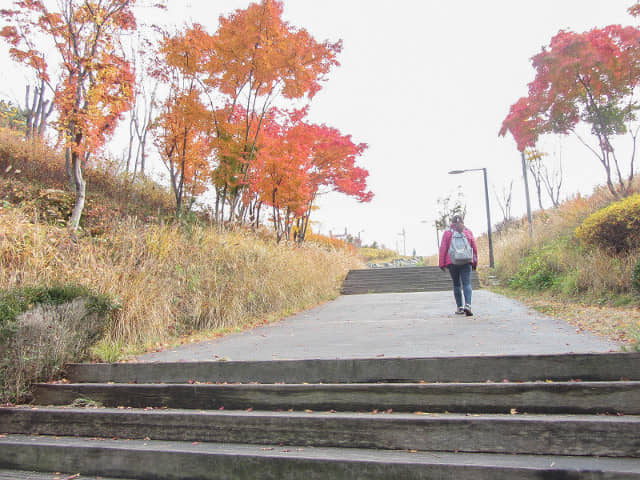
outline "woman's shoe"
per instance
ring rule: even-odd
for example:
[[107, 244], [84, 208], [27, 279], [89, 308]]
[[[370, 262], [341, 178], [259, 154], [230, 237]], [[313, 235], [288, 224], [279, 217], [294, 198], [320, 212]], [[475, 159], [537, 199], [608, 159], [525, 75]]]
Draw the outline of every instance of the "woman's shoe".
[[463, 313], [467, 316], [473, 316], [473, 314], [471, 310], [471, 306], [468, 304], [463, 307]]

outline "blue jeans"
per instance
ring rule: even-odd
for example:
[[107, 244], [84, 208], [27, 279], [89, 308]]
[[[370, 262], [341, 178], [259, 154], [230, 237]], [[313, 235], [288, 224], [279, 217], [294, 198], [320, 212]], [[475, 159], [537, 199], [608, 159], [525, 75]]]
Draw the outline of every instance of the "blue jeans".
[[453, 281], [453, 291], [457, 307], [463, 307], [463, 292], [464, 294], [465, 304], [471, 305], [472, 291], [471, 281], [472, 263], [462, 265], [448, 265], [449, 272]]

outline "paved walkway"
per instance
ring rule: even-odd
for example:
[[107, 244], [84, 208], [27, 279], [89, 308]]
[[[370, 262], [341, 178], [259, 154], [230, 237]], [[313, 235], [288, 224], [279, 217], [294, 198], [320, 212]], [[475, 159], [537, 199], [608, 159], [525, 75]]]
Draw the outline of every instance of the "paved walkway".
[[223, 360], [261, 360], [453, 356], [478, 355], [580, 353], [620, 351], [620, 345], [589, 333], [579, 333], [569, 324], [537, 312], [512, 299], [484, 290], [474, 291], [474, 317], [453, 315], [454, 305], [452, 292], [440, 292], [377, 294], [342, 296], [333, 301], [277, 322], [248, 331], [198, 343], [140, 356], [137, 361], [150, 362], [208, 361]]

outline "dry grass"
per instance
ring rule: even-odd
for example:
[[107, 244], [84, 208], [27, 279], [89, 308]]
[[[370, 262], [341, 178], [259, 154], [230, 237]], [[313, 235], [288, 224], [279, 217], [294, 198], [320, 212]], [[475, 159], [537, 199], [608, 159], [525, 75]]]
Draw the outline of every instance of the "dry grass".
[[[25, 140], [19, 133], [0, 127], [0, 193], [2, 200], [28, 208], [33, 215], [38, 214], [41, 221], [55, 221], [63, 225], [68, 218], [73, 207], [74, 200], [65, 171], [64, 155], [38, 140]], [[134, 216], [141, 220], [152, 222], [173, 214], [175, 201], [169, 191], [147, 178], [139, 176], [135, 181], [125, 174], [116, 175], [117, 168], [105, 158], [94, 156], [85, 171], [87, 183], [87, 200], [81, 224], [88, 231], [99, 234], [103, 232], [108, 223], [123, 216]]]
[[275, 243], [246, 232], [222, 233], [205, 226], [184, 227], [179, 225], [140, 224], [134, 220], [124, 220], [99, 237], [76, 237], [63, 228], [34, 223], [18, 209], [0, 208], [0, 269], [6, 273], [0, 280], [0, 289], [66, 283], [83, 285], [98, 293], [117, 299], [122, 306], [109, 333], [109, 341], [116, 345], [129, 346], [129, 350], [139, 351], [198, 330], [239, 328], [257, 319], [300, 310], [336, 296], [347, 269], [361, 265], [355, 257], [341, 250], [330, 250], [310, 244], [301, 247]]

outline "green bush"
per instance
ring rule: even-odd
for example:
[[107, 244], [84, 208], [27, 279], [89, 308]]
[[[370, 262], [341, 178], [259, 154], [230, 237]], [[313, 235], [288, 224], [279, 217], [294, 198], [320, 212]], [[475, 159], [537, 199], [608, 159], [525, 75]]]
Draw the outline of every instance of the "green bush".
[[640, 194], [636, 194], [618, 202], [614, 203], [603, 209], [597, 211], [585, 219], [583, 223], [576, 229], [575, 236], [587, 246], [599, 248], [617, 253], [629, 252], [640, 245]]
[[539, 291], [551, 289], [558, 292], [575, 293], [580, 290], [576, 268], [581, 256], [578, 245], [570, 235], [562, 235], [556, 237], [553, 241], [528, 250], [520, 262], [517, 270], [508, 281], [509, 285], [514, 288]]
[[548, 250], [535, 249], [528, 255], [521, 262], [518, 270], [510, 281], [510, 286], [514, 288], [533, 290], [544, 290], [553, 287], [556, 282], [559, 273], [557, 268], [553, 259], [553, 253]]

